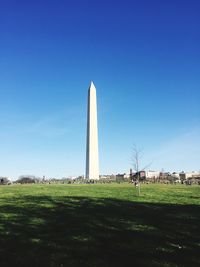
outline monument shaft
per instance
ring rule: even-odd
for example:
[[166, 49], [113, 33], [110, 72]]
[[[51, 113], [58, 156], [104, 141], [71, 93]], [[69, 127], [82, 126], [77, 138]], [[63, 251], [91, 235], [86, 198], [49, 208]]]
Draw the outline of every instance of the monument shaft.
[[99, 179], [99, 166], [98, 145], [98, 133], [97, 112], [97, 104], [96, 89], [92, 81], [88, 92], [88, 98], [87, 129], [87, 137], [86, 158], [86, 179], [95, 179], [93, 180]]

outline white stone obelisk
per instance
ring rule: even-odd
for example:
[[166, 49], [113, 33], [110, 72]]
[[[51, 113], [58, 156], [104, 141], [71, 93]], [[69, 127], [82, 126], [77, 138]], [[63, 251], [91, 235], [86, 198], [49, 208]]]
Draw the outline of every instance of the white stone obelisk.
[[87, 137], [86, 158], [86, 174], [85, 178], [87, 179], [91, 179], [95, 180], [99, 179], [99, 165], [98, 144], [98, 132], [97, 111], [97, 104], [96, 89], [92, 81], [91, 83], [88, 92], [88, 101], [87, 122]]

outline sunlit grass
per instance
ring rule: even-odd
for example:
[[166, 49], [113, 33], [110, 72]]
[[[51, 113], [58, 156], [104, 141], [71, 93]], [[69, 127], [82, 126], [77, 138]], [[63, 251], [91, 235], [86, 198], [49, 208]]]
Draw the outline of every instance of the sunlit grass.
[[127, 200], [139, 202], [144, 202], [180, 204], [200, 204], [199, 196], [200, 194], [200, 186], [170, 185], [157, 184], [141, 185], [141, 196], [138, 198], [136, 189], [133, 185], [129, 184], [105, 184], [101, 185], [97, 184], [93, 185], [77, 185], [79, 184], [67, 185], [52, 184], [50, 185], [23, 185], [1, 186], [0, 189], [0, 197], [6, 201], [6, 199], [10, 200], [14, 197], [18, 197], [19, 204], [23, 204], [20, 201], [20, 196], [31, 196], [34, 202], [34, 197], [41, 196], [47, 196], [52, 197], [52, 200], [58, 196], [74, 197], [78, 196], [81, 197], [104, 198], [115, 198], [123, 200]]

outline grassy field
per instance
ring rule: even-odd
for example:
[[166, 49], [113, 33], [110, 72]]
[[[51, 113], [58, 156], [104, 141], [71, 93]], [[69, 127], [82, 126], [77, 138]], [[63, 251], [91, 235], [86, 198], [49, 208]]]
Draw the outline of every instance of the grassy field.
[[37, 266], [78, 266], [104, 267], [117, 266], [176, 267], [185, 267], [200, 266], [200, 186], [170, 185], [142, 185], [141, 197], [137, 197], [135, 186], [127, 184], [113, 184], [109, 185], [13, 185], [0, 187], [0, 266], [24, 266], [28, 267]]

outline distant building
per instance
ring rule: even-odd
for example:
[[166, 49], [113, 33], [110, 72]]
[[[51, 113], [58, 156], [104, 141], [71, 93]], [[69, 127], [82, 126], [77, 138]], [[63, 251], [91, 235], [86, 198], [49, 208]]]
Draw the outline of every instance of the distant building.
[[174, 172], [170, 175], [175, 178], [180, 179], [180, 174], [178, 173]]
[[147, 180], [150, 179], [159, 179], [160, 177], [160, 172], [158, 171], [146, 171], [145, 174]]
[[180, 175], [179, 176], [181, 180], [194, 179], [192, 178], [196, 179], [194, 178], [200, 178], [200, 172], [188, 172], [184, 173], [186, 172], [182, 172], [178, 174]]
[[139, 178], [141, 180], [145, 180], [146, 178], [146, 172], [144, 171], [138, 171], [140, 172], [131, 173], [130, 176], [131, 180], [135, 180]]

